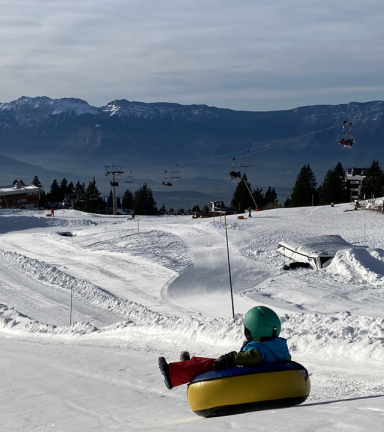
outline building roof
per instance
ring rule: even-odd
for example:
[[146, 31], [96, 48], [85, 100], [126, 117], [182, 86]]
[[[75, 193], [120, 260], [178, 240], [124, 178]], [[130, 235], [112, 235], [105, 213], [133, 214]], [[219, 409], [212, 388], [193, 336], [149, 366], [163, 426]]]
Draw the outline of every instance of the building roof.
[[20, 188], [16, 188], [12, 185], [10, 186], [0, 186], [0, 196], [3, 195], [11, 195], [24, 193], [31, 192], [35, 192], [39, 191], [39, 187], [32, 185], [21, 185]]
[[278, 245], [307, 256], [322, 256], [331, 257], [335, 256], [336, 252], [343, 249], [358, 248], [366, 248], [366, 246], [354, 245], [346, 241], [340, 235], [320, 235], [322, 236], [317, 236], [302, 238], [291, 239], [287, 241], [281, 241]]

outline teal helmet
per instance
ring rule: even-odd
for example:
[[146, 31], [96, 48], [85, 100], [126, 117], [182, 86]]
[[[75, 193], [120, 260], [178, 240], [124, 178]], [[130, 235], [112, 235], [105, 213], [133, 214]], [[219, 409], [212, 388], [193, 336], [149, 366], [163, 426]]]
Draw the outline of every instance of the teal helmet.
[[281, 323], [279, 318], [277, 314], [271, 309], [267, 307], [263, 306], [256, 306], [248, 311], [245, 315], [244, 318], [245, 335], [248, 337], [250, 333], [252, 339], [269, 338], [275, 337], [279, 336], [281, 329]]

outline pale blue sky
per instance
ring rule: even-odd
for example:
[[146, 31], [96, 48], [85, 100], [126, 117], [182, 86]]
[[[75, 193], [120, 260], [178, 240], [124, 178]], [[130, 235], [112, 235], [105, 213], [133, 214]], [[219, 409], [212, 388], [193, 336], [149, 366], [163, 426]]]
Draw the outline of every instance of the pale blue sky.
[[384, 98], [383, 70], [384, 66], [384, 2], [376, 0], [355, 1], [321, 0], [242, 0], [81, 0], [0, 0], [0, 102], [8, 102], [21, 96], [78, 97], [95, 106], [102, 106], [115, 99], [124, 99], [148, 102], [166, 101], [187, 104], [204, 104], [239, 110], [276, 110], [305, 105], [346, 103], [352, 101], [362, 102]]

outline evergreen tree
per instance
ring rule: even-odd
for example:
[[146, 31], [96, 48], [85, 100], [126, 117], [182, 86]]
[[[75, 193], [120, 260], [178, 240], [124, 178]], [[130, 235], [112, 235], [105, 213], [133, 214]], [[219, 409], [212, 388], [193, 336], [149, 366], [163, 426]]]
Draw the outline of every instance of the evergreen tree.
[[346, 174], [344, 169], [341, 163], [339, 162], [338, 162], [335, 168], [336, 177], [338, 180], [338, 185], [336, 188], [336, 199], [338, 203], [346, 202], [348, 201], [347, 194], [347, 187]]
[[96, 185], [95, 177], [93, 177], [93, 180], [89, 182], [88, 186], [85, 191], [84, 195], [83, 210], [87, 212], [94, 213], [98, 213], [104, 210], [104, 203], [100, 197], [100, 193]]
[[270, 208], [274, 208], [277, 203], [277, 194], [274, 187], [272, 188], [271, 189], [270, 185], [265, 193], [263, 208], [269, 205]]
[[85, 186], [84, 182], [82, 183], [79, 182], [81, 181], [77, 181], [77, 182], [73, 189], [74, 193], [79, 195], [83, 195], [85, 192]]
[[284, 203], [284, 207], [287, 208], [291, 207], [291, 201], [290, 197], [287, 197]]
[[193, 212], [200, 212], [200, 208], [199, 205], [195, 205], [192, 209]]
[[74, 192], [74, 185], [72, 181], [68, 184], [67, 190], [67, 194], [73, 194]]
[[43, 186], [38, 177], [39, 176], [35, 176], [31, 183], [31, 185], [33, 185], [39, 188], [40, 190], [40, 194], [39, 205], [38, 203], [39, 208], [44, 207], [45, 204], [47, 199], [47, 196], [44, 190], [42, 190], [43, 188]]
[[[247, 177], [245, 173], [244, 173], [240, 182], [238, 183], [231, 201], [231, 206], [238, 211], [242, 212], [250, 207], [254, 208], [254, 203], [251, 196], [249, 192], [251, 189], [251, 184], [247, 181]], [[248, 189], [247, 187], [248, 184]]]
[[47, 200], [51, 202], [58, 202], [62, 201], [62, 195], [60, 187], [56, 179], [54, 179], [50, 187], [50, 191], [47, 195]]
[[60, 189], [62, 197], [61, 197], [60, 201], [64, 201], [63, 200], [65, 197], [65, 195], [68, 195], [73, 193], [73, 184], [72, 182], [68, 184], [68, 181], [64, 178], [63, 178], [60, 184]]
[[124, 192], [123, 199], [123, 208], [129, 209], [133, 209], [134, 207], [134, 200], [133, 193], [129, 190], [128, 189]]
[[309, 206], [313, 204], [317, 204], [316, 178], [308, 163], [301, 168], [299, 173], [294, 187], [292, 193], [290, 200], [290, 206], [293, 207], [305, 206]]
[[157, 212], [156, 202], [153, 197], [152, 190], [148, 187], [146, 183], [134, 192], [134, 210], [135, 214], [155, 215]]
[[167, 212], [165, 204], [163, 204], [161, 208], [159, 210], [159, 214], [166, 214]]
[[32, 179], [31, 185], [33, 185], [40, 188], [44, 188], [43, 187], [37, 175], [36, 175], [33, 180]]
[[[263, 189], [261, 188], [256, 187], [256, 188], [252, 193], [253, 198], [256, 203], [258, 208], [262, 209], [264, 205], [265, 199], [263, 192], [262, 193]], [[254, 206], [254, 202], [252, 201], [253, 202], [253, 206], [252, 207]]]
[[377, 160], [373, 160], [371, 167], [367, 171], [366, 176], [363, 181], [360, 193], [360, 198], [364, 198], [369, 199], [372, 197], [382, 197], [383, 195], [384, 180], [384, 176], [382, 171]]
[[318, 191], [320, 204], [340, 203], [344, 202], [345, 198], [345, 173], [343, 168], [340, 162], [331, 170], [328, 170], [323, 182]]

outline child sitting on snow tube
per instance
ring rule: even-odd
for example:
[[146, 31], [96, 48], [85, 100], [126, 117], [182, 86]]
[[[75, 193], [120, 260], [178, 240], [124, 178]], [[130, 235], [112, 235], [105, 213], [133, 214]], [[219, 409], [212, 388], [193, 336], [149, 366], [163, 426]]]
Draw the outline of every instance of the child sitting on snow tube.
[[275, 312], [269, 308], [264, 306], [258, 306], [249, 310], [244, 317], [244, 333], [246, 340], [241, 348], [239, 352], [234, 351], [227, 354], [223, 355], [216, 359], [211, 358], [195, 357], [190, 358], [189, 352], [182, 352], [179, 362], [168, 363], [164, 357], [160, 357], [158, 362], [161, 373], [163, 374], [165, 383], [168, 389], [184, 384], [188, 383], [196, 376], [213, 370], [217, 371], [240, 366], [255, 366], [291, 360], [287, 344], [286, 339], [279, 337], [281, 327], [281, 323], [279, 318]]

